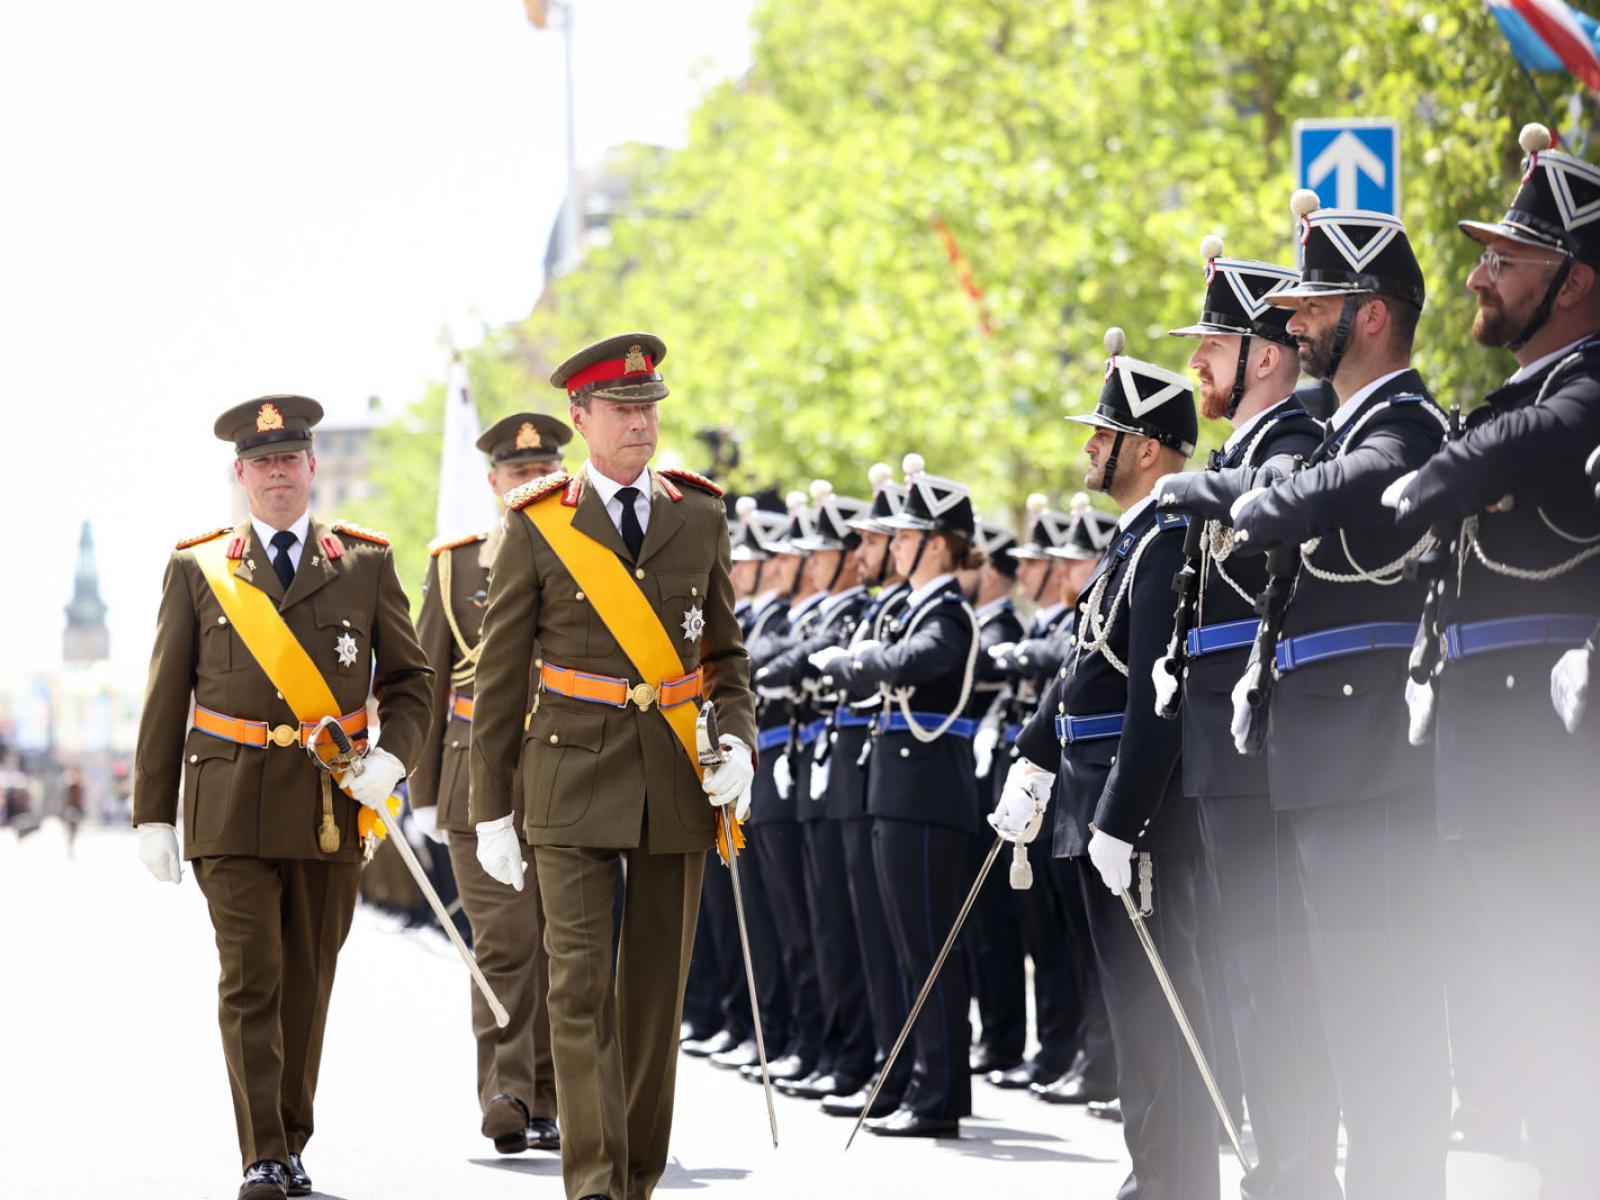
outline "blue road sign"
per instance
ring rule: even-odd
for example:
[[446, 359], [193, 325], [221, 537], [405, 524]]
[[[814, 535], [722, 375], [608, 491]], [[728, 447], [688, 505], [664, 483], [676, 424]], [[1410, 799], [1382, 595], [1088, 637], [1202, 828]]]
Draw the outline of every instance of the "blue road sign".
[[1400, 216], [1400, 161], [1398, 124], [1387, 118], [1319, 118], [1298, 120], [1293, 127], [1295, 187], [1315, 190], [1324, 207], [1372, 210]]

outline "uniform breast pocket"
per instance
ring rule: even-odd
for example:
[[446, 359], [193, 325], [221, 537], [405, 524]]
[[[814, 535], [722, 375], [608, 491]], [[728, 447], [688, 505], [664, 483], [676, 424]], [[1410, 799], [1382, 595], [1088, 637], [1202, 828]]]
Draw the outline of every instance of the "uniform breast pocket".
[[550, 828], [572, 825], [584, 817], [592, 805], [598, 783], [607, 712], [599, 706], [547, 696], [531, 717], [524, 743], [522, 768], [526, 809], [534, 825]]
[[705, 571], [672, 571], [660, 573], [657, 579], [661, 597], [658, 610], [662, 623], [687, 663], [692, 664], [698, 661], [698, 653], [705, 620], [704, 613], [709, 573]]
[[370, 671], [369, 618], [366, 614], [348, 609], [318, 606], [313, 610], [317, 627], [316, 642], [310, 649], [318, 664], [336, 674], [366, 676]]
[[242, 668], [249, 658], [227, 618], [218, 614], [200, 628], [198, 668], [202, 675], [217, 676]]
[[229, 817], [232, 770], [230, 765], [241, 751], [238, 744], [197, 732], [191, 732], [186, 744], [183, 789], [186, 828], [191, 841], [202, 844], [220, 839], [226, 833]]

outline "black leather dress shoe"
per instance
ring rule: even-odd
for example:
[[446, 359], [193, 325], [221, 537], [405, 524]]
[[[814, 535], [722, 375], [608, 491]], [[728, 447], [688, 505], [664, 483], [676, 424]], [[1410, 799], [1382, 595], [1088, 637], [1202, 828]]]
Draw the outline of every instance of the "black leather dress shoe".
[[527, 1144], [530, 1149], [558, 1151], [561, 1145], [559, 1129], [556, 1119], [545, 1117], [532, 1117], [527, 1126]]
[[1030, 1092], [1038, 1099], [1054, 1104], [1086, 1104], [1113, 1100], [1116, 1095], [1115, 1086], [1092, 1082], [1079, 1073], [1070, 1072], [1060, 1078], [1037, 1089], [1030, 1087]]
[[[815, 1064], [797, 1054], [788, 1054], [769, 1063], [768, 1074], [774, 1084], [785, 1081], [796, 1081], [812, 1075]], [[742, 1075], [746, 1078], [758, 1083], [762, 1080], [759, 1059], [739, 1069]]]
[[[859, 1117], [865, 1109], [873, 1080], [854, 1093], [828, 1096], [822, 1100], [821, 1109], [826, 1115], [853, 1118]], [[899, 1095], [886, 1088], [877, 1098], [868, 1114], [869, 1118], [883, 1117], [893, 1113], [899, 1106]]]
[[959, 1122], [954, 1119], [943, 1119], [924, 1116], [909, 1109], [901, 1108], [886, 1116], [879, 1118], [869, 1118], [864, 1125], [868, 1131], [881, 1136], [896, 1137], [959, 1137]]
[[986, 1046], [974, 1047], [969, 1057], [969, 1072], [976, 1075], [987, 1075], [991, 1072], [1007, 1071], [1017, 1066], [1022, 1060], [1020, 1055], [999, 1055]]
[[862, 1090], [863, 1082], [859, 1077], [840, 1075], [834, 1072], [817, 1072], [798, 1081], [785, 1081], [776, 1085], [785, 1094], [805, 1099], [821, 1100], [835, 1095], [850, 1095]]
[[288, 1196], [310, 1196], [314, 1190], [312, 1182], [304, 1166], [301, 1155], [297, 1153], [290, 1153], [287, 1175], [286, 1192]]
[[1115, 1099], [1105, 1101], [1098, 1101], [1090, 1102], [1087, 1106], [1087, 1112], [1089, 1116], [1118, 1123], [1122, 1123], [1122, 1114], [1119, 1101]]
[[482, 1135], [491, 1139], [497, 1152], [501, 1154], [516, 1154], [527, 1150], [527, 1131], [530, 1120], [530, 1114], [524, 1102], [518, 1098], [504, 1093], [493, 1096], [484, 1114], [480, 1128]]
[[238, 1200], [281, 1200], [288, 1195], [288, 1173], [285, 1165], [269, 1159], [253, 1163], [246, 1171], [238, 1195]]
[[996, 1087], [1008, 1090], [1019, 1090], [1052, 1082], [1062, 1073], [1035, 1060], [1023, 1062], [1007, 1070], [990, 1071], [985, 1077], [986, 1082]]
[[727, 1051], [740, 1044], [741, 1040], [727, 1030], [719, 1030], [705, 1038], [687, 1040], [682, 1042], [680, 1047], [684, 1053], [697, 1057], [710, 1057]]
[[719, 1068], [734, 1070], [759, 1062], [759, 1056], [755, 1040], [751, 1038], [711, 1055], [710, 1062]]

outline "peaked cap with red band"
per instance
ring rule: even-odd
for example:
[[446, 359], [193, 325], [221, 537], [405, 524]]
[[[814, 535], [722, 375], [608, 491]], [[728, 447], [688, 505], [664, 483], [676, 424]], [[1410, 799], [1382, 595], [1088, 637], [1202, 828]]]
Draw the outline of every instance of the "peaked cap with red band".
[[612, 336], [590, 345], [561, 364], [549, 378], [553, 386], [565, 388], [574, 401], [595, 397], [619, 403], [652, 403], [665, 398], [669, 391], [657, 367], [666, 355], [666, 344], [656, 335], [645, 333], [629, 333]]

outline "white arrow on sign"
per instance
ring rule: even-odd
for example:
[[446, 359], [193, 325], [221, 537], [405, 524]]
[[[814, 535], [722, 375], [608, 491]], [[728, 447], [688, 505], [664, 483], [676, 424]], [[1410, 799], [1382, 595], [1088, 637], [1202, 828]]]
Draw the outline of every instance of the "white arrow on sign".
[[1359, 208], [1358, 195], [1359, 175], [1366, 174], [1379, 188], [1386, 185], [1386, 164], [1356, 135], [1347, 130], [1340, 133], [1310, 164], [1307, 174], [1308, 185], [1315, 190], [1329, 174], [1335, 174], [1336, 194], [1335, 207], [1342, 209]]

